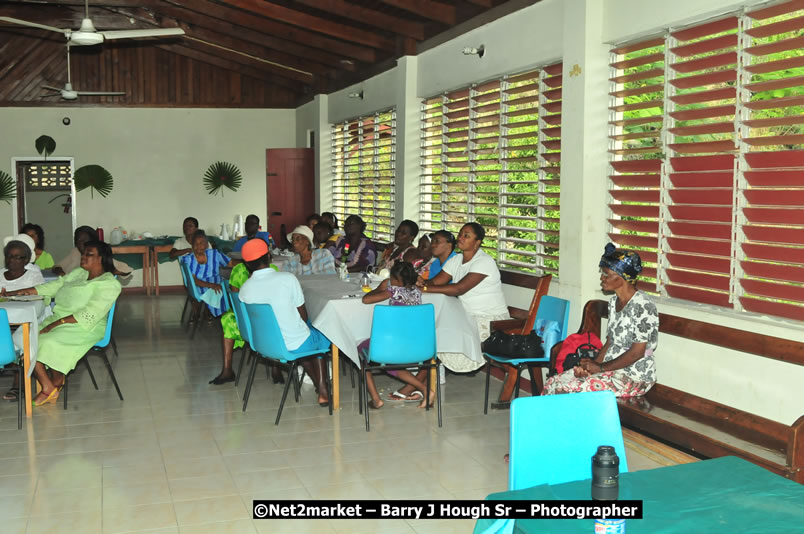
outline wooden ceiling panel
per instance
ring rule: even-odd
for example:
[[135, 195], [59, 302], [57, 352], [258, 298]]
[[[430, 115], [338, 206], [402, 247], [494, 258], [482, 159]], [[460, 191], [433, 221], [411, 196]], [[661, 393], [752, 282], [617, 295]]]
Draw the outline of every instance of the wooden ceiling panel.
[[[296, 107], [318, 93], [329, 93], [393, 67], [398, 56], [414, 54], [442, 40], [451, 37], [457, 24], [463, 32], [540, 0], [90, 0], [89, 15], [98, 30], [108, 30], [181, 27], [186, 35], [178, 38], [110, 41], [98, 46], [74, 48], [71, 63], [74, 87], [80, 91], [126, 91], [123, 97], [91, 97], [68, 103], [59, 98], [43, 99], [42, 84], [62, 87], [66, 79], [66, 58], [62, 34], [0, 22], [0, 105], [55, 105], [279, 107]], [[0, 0], [0, 15], [62, 28], [78, 29], [84, 14], [83, 0]]]

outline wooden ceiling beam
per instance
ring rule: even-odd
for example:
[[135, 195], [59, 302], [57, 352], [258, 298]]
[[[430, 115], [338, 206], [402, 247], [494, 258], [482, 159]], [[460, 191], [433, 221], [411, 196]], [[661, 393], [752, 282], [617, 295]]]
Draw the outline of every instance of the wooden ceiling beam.
[[[194, 11], [221, 21], [250, 29], [298, 44], [322, 50], [366, 63], [374, 63], [377, 59], [377, 54], [373, 48], [358, 45], [327, 37], [289, 25], [277, 22], [237, 9], [213, 2], [209, 0], [165, 0], [165, 2]], [[147, 1], [152, 4], [152, 0]]]
[[303, 86], [295, 82], [275, 76], [265, 71], [244, 64], [236, 60], [225, 58], [215, 52], [208, 52], [188, 47], [182, 44], [176, 44], [166, 45], [156, 45], [160, 49], [180, 55], [214, 66], [275, 85], [290, 89], [297, 93], [303, 92]]
[[[6, 16], [37, 23], [65, 29], [79, 29], [83, 17], [83, 10], [70, 6], [59, 6], [41, 5], [37, 6], [18, 4], [0, 4], [0, 16]], [[146, 27], [143, 23], [136, 21], [132, 24], [129, 19], [114, 15], [103, 9], [98, 9], [89, 12], [96, 28], [100, 30], [115, 30], [138, 29]], [[24, 26], [0, 21], [0, 26], [10, 28], [24, 28]], [[147, 17], [147, 12], [134, 6], [132, 10], [138, 13], [143, 17]]]
[[494, 0], [465, 0], [470, 3], [486, 8], [490, 8], [494, 7]]
[[296, 3], [301, 4], [342, 17], [347, 18], [368, 24], [396, 34], [412, 38], [419, 41], [425, 38], [424, 24], [404, 19], [378, 11], [367, 8], [341, 0], [296, 0]]
[[[164, 17], [168, 17], [178, 22], [181, 27], [187, 31], [189, 27], [207, 30], [223, 36], [236, 38], [254, 43], [309, 63], [320, 64], [341, 69], [354, 70], [354, 65], [346, 65], [341, 62], [342, 56], [298, 44], [263, 32], [237, 25], [225, 20], [216, 19], [194, 11], [156, 0], [145, 0], [141, 3], [146, 5], [160, 16], [160, 24], [165, 24]], [[315, 67], [303, 70], [316, 71]]]
[[431, 0], [380, 0], [382, 3], [396, 7], [416, 14], [423, 17], [451, 26], [456, 23], [456, 8], [451, 5], [438, 2]]
[[369, 31], [335, 22], [296, 10], [265, 0], [220, 0], [222, 4], [234, 7], [277, 21], [303, 28], [343, 40], [373, 47], [380, 50], [393, 51], [395, 46], [393, 41], [382, 36], [375, 32]]
[[[186, 24], [176, 20], [163, 17], [152, 17], [151, 27], [180, 27], [186, 31], [185, 39], [197, 39], [210, 44], [228, 48], [247, 55], [256, 57], [294, 69], [315, 74], [321, 74], [328, 73], [331, 68], [319, 63], [308, 61], [292, 55], [282, 53], [248, 41], [193, 25]], [[104, 8], [126, 16], [138, 17], [127, 8]]]

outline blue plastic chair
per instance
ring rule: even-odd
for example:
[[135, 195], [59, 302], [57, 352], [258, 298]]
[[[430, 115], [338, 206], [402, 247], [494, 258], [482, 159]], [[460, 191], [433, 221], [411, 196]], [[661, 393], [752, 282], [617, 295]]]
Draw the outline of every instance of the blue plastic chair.
[[[241, 306], [245, 306], [245, 314], [250, 324], [247, 335], [255, 352], [268, 359], [274, 360], [290, 366], [289, 378], [286, 382], [275, 423], [278, 426], [291, 381], [296, 384], [296, 369], [300, 365], [299, 360], [313, 356], [322, 358], [322, 353], [318, 350], [314, 351], [290, 352], [287, 348], [272, 307], [268, 304], [245, 304], [237, 298]], [[257, 358], [253, 358], [246, 388], [247, 393], [243, 409], [245, 411], [249, 393], [256, 370]], [[332, 391], [328, 365], [324, 364], [327, 387], [331, 395]], [[332, 399], [329, 401], [329, 412], [332, 416]]]
[[[361, 370], [360, 407], [365, 413], [366, 431], [370, 431], [369, 420], [368, 397], [366, 382], [367, 372], [376, 369], [404, 369], [414, 366], [438, 371], [439, 362], [437, 355], [434, 306], [430, 303], [414, 306], [402, 306], [376, 305], [373, 312], [370, 344], [368, 354], [360, 354]], [[437, 386], [436, 399], [438, 406], [438, 425], [442, 427], [442, 418], [440, 380], [436, 380]], [[429, 410], [430, 387], [431, 381], [429, 371], [427, 377], [427, 389], [425, 393], [426, 409]], [[412, 338], [411, 333], [416, 333]]]
[[180, 318], [180, 325], [184, 325], [184, 318], [190, 303], [193, 299], [192, 290], [189, 284], [188, 277], [183, 263], [179, 257], [178, 262], [182, 279], [183, 284], [185, 288], [187, 294], [183, 308]]
[[[95, 353], [101, 356], [104, 362], [117, 393], [120, 400], [124, 400], [114, 373], [105, 350], [109, 347], [112, 334], [112, 328], [114, 315], [116, 307], [116, 301], [111, 307], [108, 314], [104, 338], [88, 351], [76, 364], [76, 368], [79, 363], [83, 363], [86, 367], [94, 387], [97, 391], [99, 389], [93, 373], [88, 361], [87, 357], [91, 354]], [[63, 399], [63, 408], [67, 410], [68, 382], [68, 377], [72, 372], [65, 374], [62, 393]]]
[[609, 445], [614, 447], [620, 461], [620, 472], [628, 472], [625, 449], [615, 395], [610, 390], [523, 398], [514, 400], [511, 405], [510, 432], [509, 490], [517, 490], [543, 484], [557, 484], [591, 478], [591, 459], [600, 445]]
[[[0, 308], [0, 367], [19, 362], [13, 342], [7, 311], [4, 309]], [[22, 411], [23, 403], [28, 400], [23, 398], [24, 388], [19, 386], [18, 401], [18, 429], [22, 428]], [[18, 366], [10, 370], [15, 371], [19, 377], [21, 386], [23, 377], [21, 376], [22, 370], [22, 366]]]
[[[490, 371], [493, 362], [511, 365], [516, 369], [516, 383], [514, 391], [514, 398], [518, 398], [522, 369], [528, 366], [532, 377], [534, 373], [541, 372], [538, 368], [550, 366], [550, 349], [557, 343], [566, 339], [569, 319], [570, 301], [544, 294], [539, 302], [534, 325], [534, 331], [544, 321], [555, 321], [559, 327], [559, 334], [558, 339], [545, 339], [545, 354], [540, 358], [533, 358], [513, 359], [505, 358], [486, 353], [483, 354], [487, 358], [486, 371], [486, 380], [484, 402], [484, 414], [488, 414], [488, 402], [490, 383]], [[535, 395], [540, 393], [534, 389], [530, 392]]]
[[[188, 289], [188, 298], [190, 297], [201, 305], [203, 305], [200, 292], [195, 282], [195, 278], [194, 277], [185, 263], [180, 261], [180, 265], [185, 283]], [[191, 331], [190, 338], [193, 340], [200, 321], [200, 316], [195, 322]]]

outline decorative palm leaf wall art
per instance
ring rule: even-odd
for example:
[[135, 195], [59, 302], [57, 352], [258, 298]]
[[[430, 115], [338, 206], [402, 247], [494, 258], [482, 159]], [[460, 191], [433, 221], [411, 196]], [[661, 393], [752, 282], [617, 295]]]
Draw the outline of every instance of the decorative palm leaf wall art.
[[235, 165], [225, 162], [217, 161], [209, 167], [204, 175], [203, 182], [206, 189], [210, 195], [216, 195], [219, 191], [223, 197], [223, 188], [225, 187], [235, 192], [238, 190], [242, 182], [241, 172]]
[[46, 135], [43, 135], [36, 139], [35, 144], [36, 149], [38, 153], [46, 158], [54, 152], [56, 148], [56, 143], [54, 139]]
[[4, 201], [10, 204], [11, 200], [16, 197], [16, 185], [12, 177], [4, 171], [0, 171], [0, 201]]
[[75, 171], [74, 178], [74, 182], [77, 193], [89, 187], [93, 198], [96, 190], [102, 197], [106, 197], [112, 191], [114, 183], [112, 175], [106, 169], [99, 165], [86, 165]]

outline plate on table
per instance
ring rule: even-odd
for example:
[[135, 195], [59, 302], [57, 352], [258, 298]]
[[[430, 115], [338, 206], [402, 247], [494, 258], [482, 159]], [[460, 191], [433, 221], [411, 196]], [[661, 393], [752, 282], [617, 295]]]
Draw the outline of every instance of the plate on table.
[[44, 295], [17, 295], [15, 296], [9, 296], [5, 298], [10, 301], [35, 301], [44, 299]]

